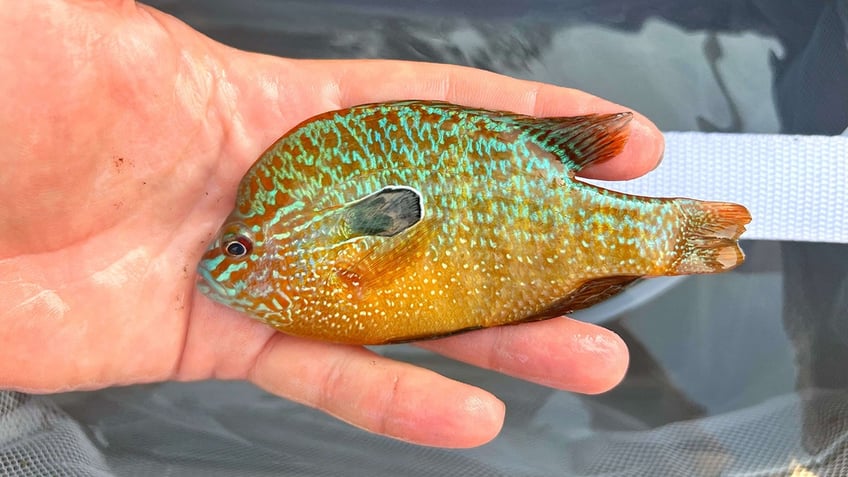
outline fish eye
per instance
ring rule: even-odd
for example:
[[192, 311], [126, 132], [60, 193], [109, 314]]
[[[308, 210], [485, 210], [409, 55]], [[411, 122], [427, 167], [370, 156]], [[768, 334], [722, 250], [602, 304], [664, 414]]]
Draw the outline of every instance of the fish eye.
[[252, 250], [252, 243], [247, 237], [239, 236], [224, 243], [223, 248], [224, 252], [229, 256], [237, 258], [247, 255]]

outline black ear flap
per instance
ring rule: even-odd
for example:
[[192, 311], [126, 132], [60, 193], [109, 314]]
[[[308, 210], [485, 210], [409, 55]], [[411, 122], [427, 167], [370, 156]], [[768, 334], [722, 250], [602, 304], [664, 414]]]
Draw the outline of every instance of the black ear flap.
[[408, 229], [420, 221], [423, 216], [422, 200], [419, 192], [409, 187], [395, 186], [389, 186], [346, 206], [344, 210], [344, 221], [350, 236], [393, 236]]

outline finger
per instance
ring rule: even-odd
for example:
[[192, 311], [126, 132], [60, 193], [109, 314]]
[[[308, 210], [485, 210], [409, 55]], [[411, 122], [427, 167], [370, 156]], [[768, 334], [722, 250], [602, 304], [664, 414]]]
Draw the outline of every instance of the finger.
[[300, 339], [275, 332], [272, 328], [212, 301], [195, 292], [193, 315], [186, 337], [185, 351], [175, 375], [182, 380], [217, 378], [228, 379], [248, 379], [272, 393], [322, 410], [362, 429], [422, 445], [459, 448], [478, 446], [494, 438], [503, 424], [504, 404], [484, 390], [454, 381], [427, 370], [390, 360], [359, 347], [336, 345]]
[[[339, 108], [363, 103], [405, 99], [443, 100], [467, 106], [506, 110], [536, 116], [566, 116], [627, 111], [627, 108], [578, 90], [512, 78], [472, 68], [438, 64], [377, 60], [371, 61], [333, 61], [311, 62], [310, 67], [335, 72], [334, 84], [338, 84]], [[634, 118], [630, 125], [630, 133], [627, 145], [618, 157], [588, 169], [580, 175], [607, 180], [623, 180], [640, 176], [656, 167], [665, 148], [662, 135], [653, 123], [638, 112], [634, 112]]]
[[486, 391], [448, 379], [428, 370], [390, 360], [359, 347], [332, 345], [275, 334], [258, 357], [250, 375], [251, 381], [271, 392], [319, 409], [362, 429], [417, 444], [452, 448], [464, 448], [482, 445], [495, 437], [502, 427], [505, 409], [503, 403]]
[[606, 391], [618, 384], [625, 374], [628, 364], [628, 353], [625, 343], [613, 332], [597, 326], [567, 318], [558, 318], [550, 320], [482, 330], [428, 342], [420, 342], [419, 346], [458, 360], [554, 388], [592, 394]]
[[355, 426], [372, 432], [423, 445], [458, 448], [479, 446], [494, 438], [503, 426], [504, 404], [495, 397], [482, 389], [454, 381], [428, 370], [390, 360], [360, 347], [336, 345], [301, 339], [275, 332], [272, 328], [205, 298], [195, 291], [195, 306], [186, 338], [185, 351], [175, 374], [179, 380], [219, 379], [248, 379], [269, 392], [321, 410]]
[[[242, 91], [240, 105], [246, 129], [253, 131], [262, 142], [263, 148], [287, 129], [310, 117], [326, 111], [365, 103], [407, 99], [440, 100], [475, 107], [503, 110], [538, 116], [562, 116], [629, 111], [628, 108], [578, 90], [512, 78], [477, 69], [452, 65], [386, 60], [292, 60], [245, 53], [233, 56], [231, 49], [226, 49], [231, 79], [240, 78], [239, 83], [254, 84], [255, 88]], [[581, 171], [581, 176], [610, 180], [627, 180], [644, 174], [659, 165], [664, 149], [663, 136], [651, 121], [634, 111], [627, 144], [619, 156]], [[279, 115], [286, 119], [276, 122], [282, 129], [267, 131], [259, 125], [267, 124], [269, 117]], [[250, 77], [239, 77], [248, 73]]]

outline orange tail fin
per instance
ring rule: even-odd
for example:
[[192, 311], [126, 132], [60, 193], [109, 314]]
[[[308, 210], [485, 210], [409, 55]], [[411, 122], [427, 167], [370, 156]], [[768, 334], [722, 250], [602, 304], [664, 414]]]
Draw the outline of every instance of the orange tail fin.
[[677, 246], [678, 255], [668, 271], [674, 274], [689, 274], [716, 273], [732, 269], [744, 262], [744, 254], [738, 244], [739, 237], [745, 230], [745, 225], [751, 221], [751, 215], [745, 207], [737, 204], [721, 202], [708, 202], [685, 200], [679, 200], [685, 223], [680, 241]]

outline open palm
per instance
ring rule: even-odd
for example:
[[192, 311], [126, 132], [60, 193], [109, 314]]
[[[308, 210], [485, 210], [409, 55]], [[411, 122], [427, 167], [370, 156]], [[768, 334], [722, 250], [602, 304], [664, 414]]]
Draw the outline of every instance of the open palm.
[[[6, 3], [0, 15], [0, 212], [0, 387], [33, 392], [48, 392], [177, 379], [249, 379], [272, 392], [318, 408], [371, 431], [422, 444], [460, 447], [482, 444], [496, 435], [503, 421], [503, 404], [489, 393], [408, 364], [395, 362], [358, 347], [335, 345], [288, 337], [198, 295], [194, 285], [196, 262], [232, 206], [238, 181], [256, 157], [282, 133], [313, 114], [361, 103], [401, 99], [439, 99], [468, 105], [540, 115], [567, 115], [624, 109], [578, 91], [520, 81], [466, 68], [384, 61], [295, 61], [242, 52], [214, 42], [167, 15], [129, 1], [32, 1]], [[429, 350], [556, 388], [598, 393], [620, 381], [627, 364], [627, 349], [612, 332], [568, 319], [479, 331], [421, 344]], [[662, 137], [646, 119], [637, 116], [624, 155], [589, 172], [599, 178], [630, 178], [652, 169], [661, 155]]]

